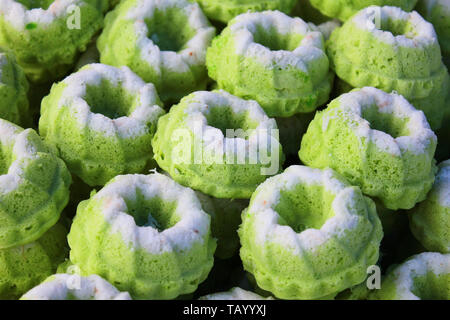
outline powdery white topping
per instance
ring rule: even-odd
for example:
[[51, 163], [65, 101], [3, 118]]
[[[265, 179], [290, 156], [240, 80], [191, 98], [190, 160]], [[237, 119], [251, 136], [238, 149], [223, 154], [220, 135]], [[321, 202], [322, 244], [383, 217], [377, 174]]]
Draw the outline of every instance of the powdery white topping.
[[[340, 105], [336, 108], [332, 109], [328, 115], [324, 116], [322, 126], [322, 130], [326, 132], [329, 120], [338, 118], [337, 113], [341, 112], [346, 121], [354, 130], [357, 136], [368, 141], [372, 141], [380, 150], [400, 157], [405, 151], [417, 155], [425, 153], [430, 144], [436, 143], [437, 138], [431, 129], [422, 111], [416, 109], [404, 98], [400, 95], [392, 93], [390, 94], [378, 89], [370, 87], [363, 87], [365, 88], [342, 95], [338, 98]], [[409, 134], [395, 138], [384, 132], [371, 128], [369, 121], [363, 118], [363, 111], [368, 108], [372, 108], [377, 107], [378, 112], [389, 114], [396, 118], [405, 120]]]
[[18, 126], [0, 118], [0, 146], [4, 152], [11, 152], [10, 160], [13, 160], [9, 165], [7, 173], [0, 176], [0, 195], [9, 193], [17, 189], [24, 180], [22, 177], [29, 162], [31, 160], [39, 157], [38, 152], [47, 152], [42, 147], [36, 144], [30, 136], [34, 134], [37, 138], [37, 134], [31, 129], [24, 130]]
[[244, 290], [238, 287], [235, 287], [230, 290], [225, 292], [221, 292], [207, 295], [204, 296], [199, 298], [199, 300], [273, 300], [273, 297], [271, 297], [265, 298], [257, 294], [250, 291]]
[[[203, 243], [210, 229], [210, 216], [203, 211], [200, 203], [193, 190], [180, 185], [167, 176], [157, 173], [147, 175], [127, 175], [117, 176], [95, 195], [90, 200], [101, 204], [103, 216], [110, 225], [110, 233], [119, 233], [126, 244], [131, 244], [135, 250], [141, 248], [152, 254], [159, 254], [166, 252], [188, 250], [196, 243]], [[175, 214], [180, 219], [175, 225], [160, 232], [152, 226], [137, 226], [134, 219], [128, 212], [126, 201], [136, 201], [137, 193], [146, 199], [158, 198], [168, 202], [176, 202]], [[151, 220], [151, 211], [148, 216]]]
[[[248, 211], [254, 220], [255, 242], [264, 245], [268, 242], [278, 243], [296, 255], [301, 255], [304, 250], [313, 251], [333, 237], [342, 238], [346, 236], [346, 232], [353, 230], [366, 218], [360, 215], [354, 204], [361, 195], [356, 188], [351, 186], [331, 169], [324, 170], [295, 165], [289, 167], [282, 173], [268, 179], [258, 187], [253, 196]], [[311, 186], [321, 186], [335, 196], [332, 205], [333, 215], [323, 225], [320, 229], [309, 228], [297, 234], [290, 226], [279, 224], [281, 217], [276, 211], [276, 207], [279, 203], [281, 191], [291, 191], [300, 184]]]
[[[140, 48], [142, 58], [157, 74], [161, 74], [161, 69], [169, 70], [181, 73], [188, 72], [191, 65], [204, 65], [206, 58], [206, 50], [215, 34], [215, 29], [210, 24], [197, 3], [191, 3], [185, 0], [137, 0], [135, 4], [122, 16], [117, 19], [122, 20], [127, 20], [134, 21], [134, 26], [137, 46]], [[148, 37], [148, 28], [145, 21], [152, 21], [155, 11], [164, 11], [170, 8], [177, 9], [188, 18], [189, 26], [172, 26], [179, 29], [189, 27], [194, 30], [194, 35], [183, 47], [179, 52], [169, 51], [162, 51], [155, 43], [157, 35], [153, 35], [153, 39]]]
[[[292, 18], [281, 12], [277, 11], [263, 11], [265, 12], [248, 13], [242, 14], [235, 18], [228, 27], [234, 38], [234, 42], [237, 54], [255, 59], [267, 67], [280, 68], [294, 67], [304, 72], [308, 72], [308, 62], [323, 59], [329, 60], [324, 52], [324, 46], [322, 34], [317, 28], [310, 25], [299, 18]], [[267, 47], [255, 42], [254, 37], [260, 28], [266, 29], [269, 33], [275, 31], [281, 35], [291, 34], [296, 35], [300, 35], [302, 39], [294, 51], [281, 50], [273, 51]]]
[[[146, 134], [148, 133], [148, 123], [156, 123], [157, 119], [165, 112], [158, 104], [159, 100], [154, 84], [146, 83], [129, 69], [125, 66], [118, 68], [102, 64], [90, 64], [63, 80], [65, 85], [64, 92], [57, 108], [69, 108], [70, 112], [80, 125], [80, 130], [86, 125], [92, 130], [106, 136], [113, 136], [117, 135], [123, 138], [131, 138]], [[101, 114], [92, 112], [91, 108], [85, 100], [87, 86], [99, 86], [103, 81], [107, 81], [114, 87], [123, 87], [134, 99], [133, 103], [134, 109], [128, 116], [123, 116], [115, 119], [111, 119]]]
[[132, 300], [128, 292], [120, 292], [112, 285], [104, 279], [96, 275], [85, 276], [66, 274], [56, 274], [46, 279], [43, 283], [35, 287], [23, 295], [21, 299], [28, 300], [65, 300], [74, 298], [78, 300]]
[[439, 166], [439, 170], [436, 177], [433, 187], [430, 193], [438, 199], [440, 205], [444, 207], [450, 208], [450, 160], [442, 162]]
[[[388, 6], [381, 7], [377, 6], [371, 6], [362, 10], [354, 16], [351, 20], [358, 28], [370, 32], [381, 41], [393, 46], [410, 47], [414, 48], [421, 47], [425, 47], [438, 44], [438, 40], [433, 25], [424, 19], [415, 11], [409, 13], [402, 10], [401, 8]], [[411, 25], [413, 30], [409, 33], [405, 35], [394, 35], [389, 31], [385, 31], [378, 28], [380, 22], [381, 20], [381, 25], [388, 20], [395, 21], [402, 21]]]
[[[275, 119], [269, 118], [257, 102], [252, 100], [245, 100], [235, 96], [223, 90], [217, 90], [212, 92], [202, 91], [198, 91], [183, 99], [183, 103], [187, 104], [184, 110], [186, 117], [186, 125], [193, 133], [204, 145], [207, 154], [209, 150], [215, 150], [214, 155], [221, 158], [225, 155], [232, 157], [244, 153], [246, 160], [256, 153], [258, 162], [261, 154], [271, 150], [273, 146], [277, 151], [281, 148], [278, 137], [276, 135], [277, 125]], [[231, 138], [225, 137], [223, 131], [209, 125], [206, 117], [213, 108], [230, 108], [234, 114], [247, 114], [246, 118], [250, 121], [259, 124], [252, 130], [247, 139], [240, 137]], [[267, 143], [258, 143], [258, 141], [267, 141]]]
[[0, 15], [16, 29], [20, 31], [26, 31], [26, 25], [30, 23], [36, 23], [42, 26], [48, 25], [52, 23], [57, 19], [64, 19], [67, 15], [74, 13], [69, 10], [71, 6], [75, 5], [79, 7], [86, 5], [85, 1], [81, 0], [54, 0], [47, 10], [40, 8], [36, 8], [28, 10], [25, 6], [17, 1], [11, 0], [2, 0], [0, 3]]
[[[450, 254], [443, 254], [430, 252], [426, 252], [414, 256], [409, 259], [392, 271], [393, 278], [396, 285], [396, 298], [402, 300], [419, 300], [420, 298], [413, 293], [414, 287], [414, 281], [417, 277], [426, 276], [428, 272], [437, 275], [450, 275]], [[444, 287], [447, 284], [443, 283]]]

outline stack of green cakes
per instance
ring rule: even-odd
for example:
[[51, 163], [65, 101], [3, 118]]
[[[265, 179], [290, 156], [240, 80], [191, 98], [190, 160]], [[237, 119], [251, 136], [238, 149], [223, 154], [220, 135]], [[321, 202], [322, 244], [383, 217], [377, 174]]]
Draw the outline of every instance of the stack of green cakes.
[[448, 0], [0, 0], [0, 299], [43, 300], [138, 300], [160, 299], [243, 300], [304, 299], [393, 300], [450, 299], [450, 79], [447, 67], [450, 60], [450, 5]]

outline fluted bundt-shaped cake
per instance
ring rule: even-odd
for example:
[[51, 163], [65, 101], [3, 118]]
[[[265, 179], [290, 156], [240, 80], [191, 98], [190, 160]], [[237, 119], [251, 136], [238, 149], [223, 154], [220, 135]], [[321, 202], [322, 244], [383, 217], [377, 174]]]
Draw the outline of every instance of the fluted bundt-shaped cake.
[[207, 78], [205, 63], [206, 50], [215, 34], [215, 29], [211, 26], [198, 5], [187, 0], [127, 0], [122, 2], [111, 12], [105, 17], [105, 27], [97, 43], [100, 53], [100, 62], [116, 66], [127, 66], [147, 82], [151, 82], [155, 85], [162, 100], [166, 103], [175, 103], [184, 96], [196, 90], [202, 90], [206, 88]]
[[208, 49], [206, 60], [209, 76], [218, 82], [218, 87], [242, 98], [256, 100], [270, 117], [288, 117], [298, 113], [306, 113], [311, 112], [327, 101], [332, 85], [333, 75], [330, 71], [328, 58], [325, 52], [322, 33], [314, 26], [308, 24], [299, 18], [292, 18], [278, 11], [259, 12], [243, 14], [233, 19]]
[[321, 170], [302, 166], [290, 166], [282, 173], [268, 179], [260, 185], [252, 196], [249, 207], [242, 214], [242, 224], [239, 231], [242, 246], [240, 254], [245, 269], [254, 275], [258, 286], [262, 289], [272, 292], [277, 298], [288, 299], [312, 299], [336, 296], [337, 293], [364, 281], [367, 267], [377, 262], [379, 254], [379, 247], [383, 232], [373, 201], [363, 195], [358, 187], [351, 186], [346, 180], [330, 169]]
[[330, 58], [331, 66], [335, 71], [338, 77], [350, 85], [357, 88], [368, 86], [375, 87], [389, 93], [394, 91], [403, 96], [416, 108], [424, 112], [432, 129], [436, 130], [441, 126], [445, 109], [448, 108], [446, 101], [449, 85], [449, 75], [447, 69], [443, 63], [439, 42], [432, 24], [428, 22], [415, 11], [408, 13], [396, 7], [381, 7], [371, 6], [357, 13], [340, 28], [335, 29], [327, 43], [327, 52]]
[[254, 101], [247, 101], [234, 96], [222, 90], [209, 92], [203, 91], [193, 93], [182, 99], [178, 105], [172, 107], [168, 114], [160, 118], [157, 131], [152, 143], [156, 161], [161, 168], [170, 174], [173, 179], [181, 184], [218, 198], [233, 198], [248, 199], [259, 184], [269, 176], [278, 173], [284, 160], [281, 147], [279, 143], [277, 126], [275, 120], [268, 117], [260, 106]]
[[125, 175], [116, 177], [89, 199], [80, 203], [68, 237], [71, 262], [80, 268], [83, 275], [96, 274], [104, 278], [121, 291], [128, 291], [135, 299], [173, 299], [180, 295], [195, 291], [199, 283], [205, 280], [213, 264], [213, 256], [217, 242], [211, 237], [210, 216], [202, 210], [201, 205], [193, 190], [183, 187], [165, 175], [155, 173], [148, 175]]
[[434, 181], [436, 170], [434, 158], [437, 139], [430, 127], [422, 111], [417, 110], [400, 95], [387, 93], [378, 89], [366, 87], [340, 96], [331, 102], [325, 110], [317, 113], [302, 140], [299, 155], [304, 164], [319, 168], [332, 168], [346, 177], [352, 184], [360, 187], [363, 193], [379, 199], [387, 209], [410, 209], [417, 203], [424, 200]]
[[24, 129], [5, 120], [0, 119], [0, 250], [26, 244], [38, 239], [52, 226], [58, 221], [61, 213], [68, 202], [69, 196], [69, 187], [71, 183], [71, 177], [63, 161], [57, 157], [54, 151], [44, 143], [33, 129]]
[[71, 172], [79, 177], [90, 186], [97, 186], [106, 184], [109, 180], [119, 174], [134, 173], [139, 173], [154, 167], [151, 140], [155, 132], [158, 119], [164, 113], [157, 93], [152, 83], [146, 83], [126, 67], [118, 68], [100, 64], [91, 64], [84, 67], [53, 86], [49, 95], [43, 99], [39, 124], [39, 130], [46, 142], [55, 146]]

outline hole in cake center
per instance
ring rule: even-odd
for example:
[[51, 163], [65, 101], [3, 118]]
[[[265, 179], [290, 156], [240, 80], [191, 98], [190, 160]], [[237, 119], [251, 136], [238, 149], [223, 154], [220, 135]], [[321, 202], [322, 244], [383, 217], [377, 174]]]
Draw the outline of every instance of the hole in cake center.
[[401, 20], [385, 19], [381, 19], [380, 26], [380, 30], [391, 33], [395, 36], [399, 36], [402, 35], [406, 37], [411, 39], [414, 38], [415, 34], [414, 27], [407, 21]]
[[262, 45], [268, 48], [273, 51], [277, 51], [281, 50], [288, 51], [292, 51], [296, 49], [299, 45], [302, 39], [302, 36], [293, 33], [289, 34], [282, 34], [277, 31], [274, 27], [268, 29], [261, 26], [257, 26], [256, 32], [253, 33], [254, 42]]
[[331, 206], [335, 196], [332, 194], [324, 190], [323, 186], [299, 184], [290, 190], [282, 190], [280, 193], [280, 199], [278, 204], [276, 205], [275, 210], [280, 216], [278, 223], [281, 225], [285, 225], [291, 227], [297, 234], [309, 228], [320, 229], [327, 220], [332, 215]]
[[407, 124], [408, 120], [396, 117], [390, 113], [381, 112], [377, 106], [372, 106], [363, 110], [362, 117], [367, 120], [370, 124], [371, 129], [373, 129], [384, 132], [395, 138], [402, 136], [408, 135], [409, 133], [407, 128]]
[[427, 273], [427, 274], [414, 278], [413, 285], [412, 293], [419, 297], [423, 300], [446, 300], [448, 297], [448, 289], [444, 286], [441, 285], [446, 282], [446, 275], [437, 275], [431, 272]]
[[131, 112], [132, 107], [134, 103], [134, 97], [125, 89], [120, 86], [114, 86], [109, 81], [103, 80], [100, 85], [86, 85], [86, 92], [84, 99], [88, 104], [90, 106], [91, 112], [102, 114], [111, 119], [116, 119], [124, 116], [128, 116]]
[[[210, 107], [209, 112], [205, 116], [207, 120], [208, 125], [221, 130], [225, 137], [233, 138], [236, 136], [242, 137], [240, 133], [247, 139], [249, 137], [245, 133], [249, 134], [251, 130], [256, 128], [258, 124], [250, 119], [248, 112], [243, 112], [235, 113], [231, 107]], [[231, 133], [235, 136], [227, 136], [227, 130], [234, 130]]]
[[28, 10], [40, 8], [46, 10], [47, 10], [50, 5], [55, 1], [53, 0], [15, 0], [25, 6]]
[[145, 21], [148, 29], [147, 37], [153, 41], [162, 51], [172, 51], [177, 52], [183, 50], [186, 46], [187, 43], [195, 34], [194, 30], [190, 27], [188, 18], [183, 10], [176, 8], [167, 8], [164, 10], [155, 9], [152, 19]]
[[168, 202], [158, 197], [154, 197], [150, 199], [146, 198], [138, 188], [136, 191], [136, 199], [131, 201], [126, 199], [125, 200], [128, 209], [127, 213], [134, 217], [136, 225], [143, 227], [152, 227], [161, 232], [172, 227], [179, 221], [179, 217], [175, 213], [177, 205], [176, 202]]

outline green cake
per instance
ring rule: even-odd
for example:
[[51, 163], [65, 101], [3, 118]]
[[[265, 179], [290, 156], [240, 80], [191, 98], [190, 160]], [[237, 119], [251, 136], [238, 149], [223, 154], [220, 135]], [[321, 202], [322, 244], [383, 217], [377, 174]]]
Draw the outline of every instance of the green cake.
[[252, 99], [257, 101], [270, 117], [288, 117], [298, 113], [308, 113], [313, 111], [328, 100], [332, 85], [333, 75], [330, 71], [328, 58], [324, 50], [323, 36], [316, 27], [308, 24], [299, 18], [292, 18], [278, 11], [264, 11], [266, 12], [248, 13], [235, 17], [214, 41], [208, 50], [206, 60], [209, 76], [218, 82], [218, 87], [244, 99]]
[[248, 199], [259, 184], [269, 176], [278, 173], [284, 160], [282, 148], [279, 143], [277, 126], [275, 120], [268, 117], [260, 106], [254, 101], [247, 101], [234, 96], [222, 90], [209, 92], [203, 91], [196, 92], [182, 99], [178, 105], [172, 107], [169, 113], [159, 119], [157, 131], [152, 143], [156, 161], [161, 168], [170, 174], [173, 179], [181, 184], [217, 198], [225, 198]]
[[97, 275], [83, 276], [73, 274], [56, 274], [49, 277], [42, 283], [30, 290], [21, 297], [21, 300], [132, 300], [128, 292], [120, 292], [113, 286], [105, 280]]
[[417, 12], [408, 13], [396, 7], [380, 7], [372, 6], [359, 12], [349, 20], [341, 28], [335, 29], [327, 43], [327, 52], [330, 58], [331, 66], [335, 71], [337, 76], [352, 86], [358, 88], [369, 86], [376, 87], [389, 93], [394, 91], [402, 95], [416, 108], [424, 112], [433, 131], [440, 128], [443, 119], [443, 115], [446, 108], [446, 96], [449, 89], [449, 77], [447, 69], [443, 63], [439, 43], [433, 25], [424, 20]]
[[196, 0], [200, 5], [205, 13], [210, 19], [219, 21], [223, 23], [227, 23], [235, 17], [239, 15], [250, 11], [255, 12], [269, 10], [278, 10], [288, 14], [291, 12], [295, 5], [297, 0]]
[[202, 90], [206, 88], [207, 78], [205, 63], [206, 50], [215, 34], [215, 30], [210, 24], [197, 4], [184, 0], [124, 0], [115, 9], [105, 17], [105, 27], [97, 43], [100, 53], [100, 62], [116, 66], [127, 66], [141, 77], [144, 81], [154, 83], [162, 100], [166, 103], [175, 103], [185, 95], [197, 90]]
[[61, 223], [57, 223], [52, 227], [38, 239], [27, 244], [0, 250], [0, 299], [16, 299], [55, 272], [58, 265], [63, 262], [68, 252], [66, 238], [67, 230]]
[[426, 252], [411, 257], [397, 267], [391, 269], [382, 281], [380, 290], [375, 290], [369, 295], [369, 299], [376, 300], [450, 300], [450, 254], [443, 254], [431, 252]]
[[58, 221], [60, 214], [68, 202], [69, 196], [69, 187], [71, 183], [71, 177], [63, 161], [57, 157], [55, 152], [43, 142], [33, 129], [23, 129], [5, 120], [0, 119], [0, 250], [26, 244], [38, 239], [52, 226]]
[[202, 210], [200, 203], [193, 190], [181, 186], [165, 175], [156, 173], [149, 175], [125, 175], [116, 177], [88, 200], [81, 202], [68, 237], [70, 248], [70, 260], [81, 269], [83, 275], [96, 274], [104, 278], [121, 291], [128, 291], [134, 299], [173, 299], [180, 295], [195, 291], [199, 283], [205, 280], [213, 264], [213, 256], [217, 242], [211, 237], [210, 224], [210, 216]]
[[103, 13], [104, 7], [101, 1], [93, 0], [60, 0], [56, 1], [48, 0], [1, 0], [0, 5], [0, 47], [13, 51], [19, 64], [23, 69], [29, 79], [34, 82], [46, 82], [57, 79], [67, 73], [73, 66], [79, 53], [85, 50], [87, 45], [96, 32], [100, 30], [103, 24]]
[[337, 18], [341, 20], [341, 21], [345, 21], [350, 18], [360, 10], [373, 5], [380, 6], [392, 6], [399, 7], [406, 11], [411, 11], [417, 3], [417, 0], [308, 0], [311, 2], [312, 6], [319, 10], [322, 14], [333, 18]]
[[446, 62], [447, 68], [450, 68], [450, 2], [447, 0], [419, 0], [417, 5], [415, 9], [428, 21], [432, 23], [438, 36], [441, 48], [442, 54], [444, 58], [444, 62]]
[[410, 211], [410, 224], [411, 230], [415, 236], [427, 250], [444, 253], [450, 253], [450, 159], [441, 163], [432, 189], [427, 195], [426, 200], [422, 202]]
[[249, 207], [242, 214], [242, 224], [239, 231], [242, 246], [240, 254], [245, 269], [253, 274], [259, 287], [273, 293], [277, 298], [288, 299], [308, 299], [331, 298], [339, 292], [362, 282], [366, 277], [366, 270], [368, 266], [375, 264], [378, 259], [380, 242], [383, 235], [381, 224], [376, 212], [375, 205], [371, 199], [363, 196], [359, 188], [350, 185], [346, 180], [330, 169], [321, 170], [302, 166], [290, 166], [283, 173], [268, 179], [260, 185], [252, 196]]
[[379, 199], [386, 208], [394, 210], [399, 209], [410, 209], [417, 203], [424, 200], [434, 181], [436, 170], [434, 158], [437, 138], [431, 129], [422, 111], [417, 110], [400, 95], [387, 93], [376, 88], [366, 87], [343, 95], [332, 101], [325, 110], [317, 113], [302, 140], [299, 155], [304, 164], [319, 168], [332, 168], [342, 174], [354, 185], [358, 185], [365, 194]]
[[27, 126], [31, 123], [31, 118], [29, 110], [29, 105], [27, 95], [29, 86], [25, 75], [22, 69], [17, 64], [13, 54], [0, 52], [0, 118], [20, 125]]
[[43, 99], [39, 124], [40, 133], [48, 143], [56, 146], [71, 172], [79, 177], [90, 186], [100, 186], [105, 184], [116, 175], [128, 173], [139, 173], [154, 167], [152, 157], [151, 140], [156, 129], [157, 121], [164, 111], [155, 88], [152, 83], [147, 84], [126, 67], [118, 68], [100, 64], [90, 64], [58, 83], [53, 85], [50, 94]]

